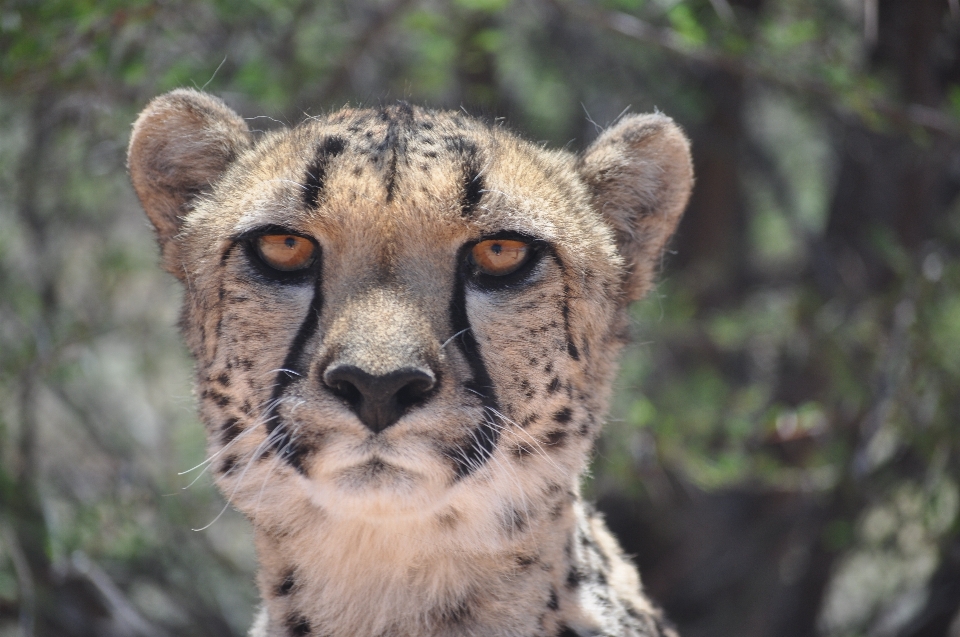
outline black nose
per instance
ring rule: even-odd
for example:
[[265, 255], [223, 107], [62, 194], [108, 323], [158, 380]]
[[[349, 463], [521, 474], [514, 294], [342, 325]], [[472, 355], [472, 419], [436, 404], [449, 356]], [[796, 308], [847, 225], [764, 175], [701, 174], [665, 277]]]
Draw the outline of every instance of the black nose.
[[375, 433], [379, 433], [393, 424], [410, 408], [424, 402], [436, 384], [435, 375], [422, 369], [408, 368], [392, 371], [384, 375], [373, 375], [355, 366], [349, 365], [331, 365], [323, 374], [324, 382], [334, 394], [344, 399], [358, 416], [362, 423]]

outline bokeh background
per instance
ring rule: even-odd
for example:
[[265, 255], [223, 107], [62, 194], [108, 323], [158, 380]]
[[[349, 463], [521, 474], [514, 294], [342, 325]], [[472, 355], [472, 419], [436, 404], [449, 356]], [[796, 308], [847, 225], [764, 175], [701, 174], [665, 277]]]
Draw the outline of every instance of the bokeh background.
[[951, 0], [231, 0], [1, 0], [0, 5], [0, 636], [241, 636], [253, 614], [255, 561], [245, 520], [225, 507], [202, 468], [204, 436], [194, 412], [190, 363], [175, 331], [179, 289], [160, 269], [151, 233], [128, 183], [124, 163], [130, 124], [150, 97], [176, 87], [200, 87], [221, 96], [262, 131], [346, 105], [376, 105], [403, 99], [495, 119], [531, 138], [577, 151], [625, 111], [662, 110], [677, 119], [692, 137], [698, 184], [654, 294], [634, 308], [635, 343], [625, 354], [615, 405], [586, 487], [642, 571], [647, 586], [686, 637], [939, 637], [960, 635], [960, 107], [960, 1]]

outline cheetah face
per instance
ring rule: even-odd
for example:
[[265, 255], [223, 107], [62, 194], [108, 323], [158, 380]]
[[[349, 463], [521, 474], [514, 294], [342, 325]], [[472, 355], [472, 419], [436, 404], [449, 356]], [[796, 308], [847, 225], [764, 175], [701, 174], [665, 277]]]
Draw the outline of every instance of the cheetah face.
[[181, 329], [197, 362], [197, 387], [214, 467], [223, 493], [251, 518], [278, 524], [308, 507], [338, 516], [391, 520], [407, 516], [483, 514], [509, 518], [534, 495], [569, 497], [601, 421], [625, 327], [625, 305], [649, 288], [655, 264], [685, 205], [691, 181], [687, 143], [676, 127], [663, 116], [630, 117], [608, 131], [581, 157], [544, 150], [458, 113], [438, 113], [400, 105], [374, 110], [346, 110], [254, 139], [242, 120], [217, 100], [195, 91], [176, 91], [153, 101], [136, 123], [130, 149], [130, 171], [140, 199], [156, 228], [165, 266], [186, 285]]

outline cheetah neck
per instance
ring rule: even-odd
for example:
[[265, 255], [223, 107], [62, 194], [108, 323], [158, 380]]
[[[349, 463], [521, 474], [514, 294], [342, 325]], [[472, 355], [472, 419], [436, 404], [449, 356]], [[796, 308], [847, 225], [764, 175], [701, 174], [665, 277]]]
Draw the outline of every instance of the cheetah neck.
[[527, 635], [548, 634], [560, 620], [531, 613], [531, 609], [555, 609], [573, 560], [572, 547], [582, 512], [577, 502], [569, 502], [551, 519], [526, 521], [506, 537], [503, 529], [449, 522], [445, 529], [428, 520], [344, 520], [318, 516], [300, 532], [281, 535], [257, 530], [257, 545], [261, 568], [259, 584], [266, 614], [255, 637], [299, 635], [351, 636], [364, 635]]

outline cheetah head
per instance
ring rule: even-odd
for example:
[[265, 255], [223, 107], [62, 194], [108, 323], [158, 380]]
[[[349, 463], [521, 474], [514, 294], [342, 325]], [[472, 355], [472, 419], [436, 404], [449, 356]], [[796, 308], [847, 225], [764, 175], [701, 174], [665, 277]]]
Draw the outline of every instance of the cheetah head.
[[484, 528], [550, 523], [572, 499], [603, 416], [627, 324], [625, 307], [648, 291], [662, 252], [686, 204], [693, 180], [687, 140], [674, 122], [661, 115], [624, 116], [580, 155], [548, 150], [459, 113], [434, 112], [401, 104], [377, 109], [342, 110], [287, 129], [256, 135], [223, 102], [197, 91], [178, 90], [151, 101], [134, 126], [128, 164], [136, 191], [155, 229], [165, 267], [185, 285], [181, 329], [196, 362], [196, 384], [215, 474], [222, 492], [259, 527], [282, 532], [320, 516], [400, 524], [405, 519], [428, 519], [451, 526], [469, 518], [478, 537], [492, 537]]

